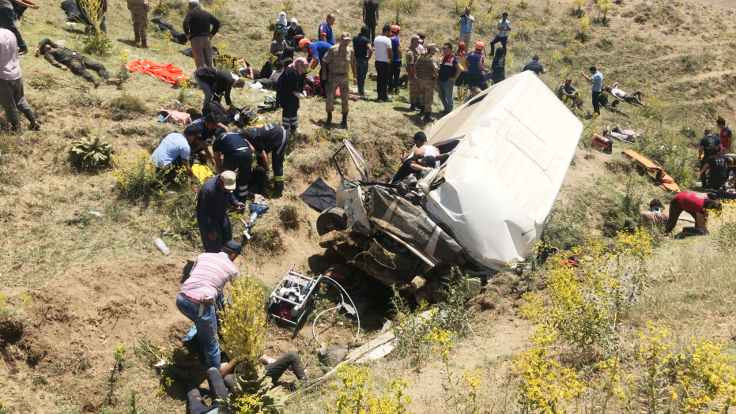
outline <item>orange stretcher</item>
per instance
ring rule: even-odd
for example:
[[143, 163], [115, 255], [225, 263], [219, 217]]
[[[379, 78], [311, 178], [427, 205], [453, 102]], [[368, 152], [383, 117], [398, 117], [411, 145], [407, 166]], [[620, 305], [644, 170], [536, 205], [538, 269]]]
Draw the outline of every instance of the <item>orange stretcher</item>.
[[621, 152], [631, 160], [637, 163], [647, 171], [661, 188], [673, 192], [679, 192], [681, 191], [679, 186], [670, 175], [667, 174], [664, 168], [649, 158], [631, 149], [627, 149]]

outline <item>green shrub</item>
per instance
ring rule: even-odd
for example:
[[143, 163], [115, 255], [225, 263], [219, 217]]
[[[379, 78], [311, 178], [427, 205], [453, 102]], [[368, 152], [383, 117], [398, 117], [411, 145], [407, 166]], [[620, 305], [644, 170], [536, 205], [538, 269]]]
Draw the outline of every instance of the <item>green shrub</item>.
[[69, 151], [69, 161], [77, 170], [84, 171], [97, 171], [111, 167], [113, 162], [113, 147], [108, 143], [102, 142], [98, 136], [94, 140], [86, 138], [72, 142], [72, 145]]
[[145, 103], [139, 98], [135, 96], [125, 93], [111, 100], [109, 104], [112, 114], [111, 118], [116, 121], [127, 119], [131, 119], [136, 115], [145, 113], [147, 110]]
[[101, 56], [110, 56], [112, 49], [112, 43], [104, 32], [93, 32], [86, 36], [83, 40], [83, 49], [85, 53]]
[[184, 191], [177, 192], [171, 196], [166, 198], [162, 203], [163, 211], [166, 211], [169, 219], [169, 229], [175, 234], [186, 240], [193, 241], [197, 240], [199, 235], [195, 213], [195, 208], [197, 201], [197, 193], [184, 188]]

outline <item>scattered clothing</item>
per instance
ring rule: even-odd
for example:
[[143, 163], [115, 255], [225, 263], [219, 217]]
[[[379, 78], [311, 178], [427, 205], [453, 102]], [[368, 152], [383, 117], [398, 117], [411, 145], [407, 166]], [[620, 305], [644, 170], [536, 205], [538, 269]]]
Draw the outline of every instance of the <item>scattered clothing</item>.
[[176, 85], [186, 80], [187, 78], [181, 69], [171, 64], [161, 64], [147, 60], [141, 59], [139, 60], [133, 60], [127, 64], [127, 69], [131, 72], [138, 72], [150, 75], [172, 85]]

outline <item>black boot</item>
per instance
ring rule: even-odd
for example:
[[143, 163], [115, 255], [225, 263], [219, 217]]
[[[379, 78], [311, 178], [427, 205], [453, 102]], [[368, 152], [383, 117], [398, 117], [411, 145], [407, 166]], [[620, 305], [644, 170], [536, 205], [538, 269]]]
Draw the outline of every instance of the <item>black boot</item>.
[[348, 129], [347, 119], [348, 115], [347, 113], [343, 113], [342, 115], [341, 128], [344, 129]]
[[325, 127], [330, 127], [332, 124], [332, 113], [328, 113], [327, 116], [327, 118], [325, 122]]

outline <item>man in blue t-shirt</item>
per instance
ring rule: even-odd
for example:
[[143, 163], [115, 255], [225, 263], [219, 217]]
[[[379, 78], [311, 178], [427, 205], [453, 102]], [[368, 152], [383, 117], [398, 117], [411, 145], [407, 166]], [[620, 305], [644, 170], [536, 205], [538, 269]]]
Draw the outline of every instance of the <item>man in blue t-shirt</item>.
[[333, 32], [332, 28], [335, 22], [335, 18], [333, 14], [328, 14], [325, 22], [320, 23], [318, 30], [318, 39], [322, 39], [321, 38], [322, 33], [326, 34], [325, 39], [330, 45], [334, 45], [335, 41]]
[[191, 148], [198, 136], [190, 130], [185, 130], [184, 134], [176, 133], [171, 133], [166, 136], [155, 150], [151, 156], [151, 160], [158, 169], [163, 169], [172, 166], [178, 167], [179, 166], [184, 167], [191, 176], [190, 158], [192, 152]]

